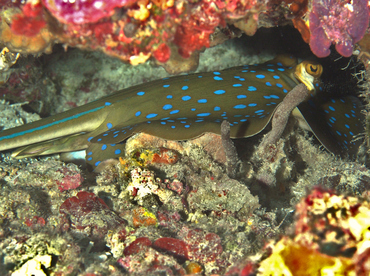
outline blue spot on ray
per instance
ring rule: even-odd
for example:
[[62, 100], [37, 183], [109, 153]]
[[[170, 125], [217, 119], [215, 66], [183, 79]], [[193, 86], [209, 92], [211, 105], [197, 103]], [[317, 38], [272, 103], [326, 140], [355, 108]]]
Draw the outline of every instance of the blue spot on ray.
[[223, 90], [218, 90], [214, 91], [214, 94], [219, 95], [221, 95], [225, 93], [227, 91]]
[[173, 106], [169, 104], [165, 104], [163, 107], [164, 110], [167, 110], [172, 109]]
[[149, 114], [145, 117], [148, 119], [156, 117], [158, 114], [152, 113]]
[[239, 105], [236, 105], [232, 108], [238, 109], [242, 109], [246, 108], [246, 105], [242, 104], [237, 104]]

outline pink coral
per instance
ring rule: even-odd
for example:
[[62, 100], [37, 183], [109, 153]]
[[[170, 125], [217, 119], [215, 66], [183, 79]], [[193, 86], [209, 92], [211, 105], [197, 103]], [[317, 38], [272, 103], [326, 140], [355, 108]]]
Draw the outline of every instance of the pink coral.
[[67, 24], [69, 23], [78, 24], [94, 23], [98, 21], [103, 18], [108, 17], [114, 14], [115, 8], [123, 7], [130, 5], [136, 1], [130, 0], [111, 0], [107, 1], [95, 0], [86, 1], [80, 0], [73, 1], [53, 0], [42, 0], [44, 6], [61, 22]]
[[337, 52], [346, 57], [351, 56], [353, 51], [353, 45], [363, 37], [369, 24], [369, 10], [367, 0], [354, 0], [351, 2], [340, 0], [314, 0], [312, 3], [312, 10], [309, 16], [310, 30], [311, 34], [310, 45], [312, 52], [319, 57], [327, 57], [330, 53], [329, 47], [333, 43], [337, 45], [335, 47]]

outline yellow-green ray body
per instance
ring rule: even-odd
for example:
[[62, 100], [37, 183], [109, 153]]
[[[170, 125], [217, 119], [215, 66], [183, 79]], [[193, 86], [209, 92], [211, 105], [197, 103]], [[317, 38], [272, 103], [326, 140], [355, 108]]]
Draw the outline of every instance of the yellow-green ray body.
[[[118, 156], [122, 153], [118, 144], [134, 133], [143, 132], [167, 139], [180, 140], [193, 138], [205, 132], [219, 133], [221, 120], [229, 120], [231, 127], [231, 137], [235, 138], [248, 137], [256, 134], [263, 130], [271, 118], [275, 109], [285, 96], [301, 79], [313, 93], [316, 83], [317, 69], [321, 70], [321, 66], [305, 62], [296, 66], [295, 60], [291, 59], [284, 63], [278, 62], [271, 62], [260, 65], [249, 65], [231, 68], [224, 71], [184, 75], [159, 80], [125, 89], [91, 103], [33, 123], [4, 131], [0, 135], [0, 151], [17, 148], [12, 155], [18, 158], [87, 149], [87, 161], [96, 166], [103, 160]], [[324, 145], [332, 150], [330, 145]]]

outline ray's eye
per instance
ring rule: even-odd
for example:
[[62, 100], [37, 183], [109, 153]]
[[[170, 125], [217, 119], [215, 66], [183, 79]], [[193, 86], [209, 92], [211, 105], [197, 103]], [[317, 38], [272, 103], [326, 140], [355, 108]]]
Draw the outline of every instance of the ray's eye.
[[323, 70], [321, 65], [317, 64], [307, 63], [305, 67], [307, 73], [311, 75], [315, 78], [319, 78], [321, 75]]
[[316, 71], [317, 73], [318, 68], [317, 70], [317, 66], [311, 65], [310, 66], [310, 70], [315, 73]]

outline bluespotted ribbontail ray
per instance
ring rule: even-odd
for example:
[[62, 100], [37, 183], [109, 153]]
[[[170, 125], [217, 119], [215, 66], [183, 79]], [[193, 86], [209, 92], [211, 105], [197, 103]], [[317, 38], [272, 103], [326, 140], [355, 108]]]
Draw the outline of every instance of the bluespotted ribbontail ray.
[[232, 138], [250, 137], [262, 131], [269, 122], [276, 108], [288, 92], [302, 81], [312, 93], [311, 99], [297, 107], [316, 136], [328, 150], [343, 156], [354, 155], [360, 142], [352, 142], [352, 138], [363, 130], [360, 100], [350, 96], [334, 99], [323, 95], [318, 79], [322, 70], [321, 65], [306, 61], [297, 64], [296, 59], [279, 58], [274, 61], [259, 65], [249, 65], [231, 68], [221, 71], [184, 75], [162, 79], [128, 88], [88, 104], [26, 125], [3, 131], [0, 135], [0, 151], [17, 148], [11, 155], [20, 158], [86, 149], [86, 161], [94, 167], [104, 160], [120, 156], [122, 152], [122, 141], [135, 133], [143, 132], [170, 140], [183, 140], [196, 137], [205, 132], [220, 133], [220, 125], [223, 120], [229, 120], [231, 128], [230, 133]]

